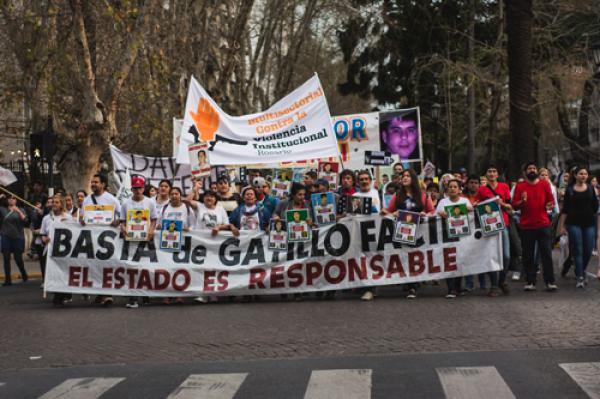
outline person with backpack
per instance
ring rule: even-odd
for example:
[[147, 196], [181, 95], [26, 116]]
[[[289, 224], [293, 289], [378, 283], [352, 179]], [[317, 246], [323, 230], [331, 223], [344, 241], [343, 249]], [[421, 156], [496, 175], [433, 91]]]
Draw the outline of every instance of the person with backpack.
[[587, 183], [589, 175], [587, 168], [583, 167], [577, 167], [571, 175], [570, 181], [565, 190], [563, 205], [561, 212], [559, 224], [559, 231], [561, 235], [568, 235], [570, 252], [575, 264], [575, 272], [577, 279], [576, 288], [584, 288], [587, 282], [586, 275], [586, 269], [592, 254], [595, 242], [595, 230], [597, 221], [598, 199], [591, 184]]

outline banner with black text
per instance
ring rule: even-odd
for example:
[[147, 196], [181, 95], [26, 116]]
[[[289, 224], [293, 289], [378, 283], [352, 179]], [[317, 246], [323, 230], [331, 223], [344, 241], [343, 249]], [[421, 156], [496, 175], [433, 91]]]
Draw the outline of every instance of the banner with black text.
[[[209, 231], [196, 231], [185, 233], [183, 250], [178, 253], [164, 252], [153, 242], [127, 242], [120, 238], [118, 229], [105, 226], [84, 226], [74, 223], [56, 222], [52, 231], [44, 285], [46, 291], [137, 296], [175, 296], [272, 294], [342, 289], [406, 283], [476, 274], [500, 270], [502, 266], [501, 235], [484, 237], [478, 228], [469, 236], [450, 239], [447, 235], [440, 219], [431, 218], [420, 225], [416, 246], [401, 244], [392, 241], [395, 225], [393, 220], [376, 215], [346, 217], [336, 224], [313, 229], [311, 242], [289, 243], [287, 251], [279, 252], [268, 249], [268, 236], [261, 232], [242, 232], [238, 238], [227, 232], [213, 237]], [[472, 227], [476, 223], [471, 216]]]

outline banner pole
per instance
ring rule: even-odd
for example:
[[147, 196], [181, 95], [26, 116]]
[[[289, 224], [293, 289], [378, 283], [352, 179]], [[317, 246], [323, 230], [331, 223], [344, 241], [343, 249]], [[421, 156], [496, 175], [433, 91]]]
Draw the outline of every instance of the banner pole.
[[1, 186], [0, 185], [0, 190], [1, 190], [15, 197], [24, 203], [31, 207], [35, 209], [39, 209], [32, 204], [14, 193], [8, 190]]

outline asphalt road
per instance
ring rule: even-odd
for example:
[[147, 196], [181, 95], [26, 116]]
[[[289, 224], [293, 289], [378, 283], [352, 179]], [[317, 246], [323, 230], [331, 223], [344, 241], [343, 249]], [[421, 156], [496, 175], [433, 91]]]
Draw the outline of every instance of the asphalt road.
[[[424, 286], [417, 301], [406, 300], [399, 287], [385, 287], [373, 303], [360, 302], [357, 293], [343, 293], [335, 301], [320, 301], [311, 296], [300, 302], [285, 302], [276, 297], [266, 297], [255, 303], [224, 303], [201, 305], [190, 302], [179, 306], [166, 306], [156, 303], [136, 309], [126, 309], [124, 297], [108, 310], [76, 297], [73, 303], [63, 308], [54, 308], [48, 299], [42, 300], [39, 280], [0, 289], [0, 343], [0, 398], [98, 397], [143, 398], [187, 397], [288, 398], [382, 397], [519, 398], [600, 398], [600, 389], [588, 381], [600, 383], [600, 283], [592, 280], [586, 290], [576, 290], [574, 277], [558, 278], [559, 292], [522, 292], [523, 282], [511, 282], [511, 295], [489, 298], [479, 290], [454, 300], [444, 299], [445, 284]], [[208, 396], [197, 395], [203, 388]]]
[[156, 363], [32, 369], [0, 372], [0, 396], [7, 398], [70, 398], [74, 397], [97, 398], [138, 398], [142, 399], [202, 397], [221, 398], [406, 398], [544, 398], [599, 398], [600, 392], [600, 347], [595, 349], [444, 353], [402, 355], [229, 362]]

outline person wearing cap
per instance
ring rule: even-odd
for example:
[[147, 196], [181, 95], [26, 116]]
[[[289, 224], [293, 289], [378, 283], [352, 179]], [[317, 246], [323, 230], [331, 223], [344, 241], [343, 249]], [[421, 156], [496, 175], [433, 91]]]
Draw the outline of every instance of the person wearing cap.
[[[145, 179], [141, 176], [133, 176], [131, 180], [132, 197], [125, 200], [121, 208], [121, 214], [120, 218], [121, 222], [121, 229], [124, 235], [127, 236], [127, 227], [126, 223], [128, 211], [131, 210], [149, 210], [150, 224], [148, 232], [148, 241], [153, 241], [154, 234], [158, 215], [156, 207], [156, 202], [152, 199], [144, 196]], [[131, 308], [138, 308], [138, 304], [137, 297], [130, 297], [126, 307]]]
[[262, 177], [256, 177], [253, 182], [253, 187], [257, 190], [258, 194], [258, 202], [259, 206], [265, 207], [271, 215], [275, 209], [279, 202], [279, 199], [275, 197], [270, 195], [270, 186], [268, 182]]

